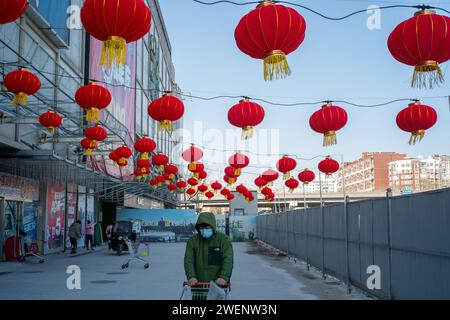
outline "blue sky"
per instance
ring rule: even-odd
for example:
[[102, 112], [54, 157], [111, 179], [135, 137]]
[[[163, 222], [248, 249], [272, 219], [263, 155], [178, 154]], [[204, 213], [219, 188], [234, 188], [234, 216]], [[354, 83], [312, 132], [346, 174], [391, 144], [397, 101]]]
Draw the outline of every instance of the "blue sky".
[[[413, 69], [398, 62], [390, 54], [387, 48], [387, 38], [396, 25], [412, 16], [415, 10], [406, 8], [385, 10], [381, 14], [381, 30], [369, 30], [366, 25], [368, 14], [364, 13], [340, 22], [330, 21], [301, 9], [297, 9], [307, 20], [307, 34], [304, 42], [299, 49], [288, 57], [294, 75], [284, 80], [265, 82], [262, 77], [262, 61], [252, 59], [239, 51], [234, 40], [234, 30], [241, 17], [254, 8], [254, 5], [242, 6], [226, 5], [204, 6], [189, 0], [161, 0], [160, 2], [172, 45], [177, 81], [184, 92], [202, 96], [227, 95], [247, 95], [285, 103], [344, 99], [355, 103], [370, 104], [398, 98], [407, 98], [445, 96], [450, 95], [450, 62], [442, 65], [447, 81], [440, 88], [429, 90], [417, 90], [409, 87]], [[396, 151], [411, 155], [450, 154], [449, 128], [450, 124], [450, 111], [448, 99], [421, 98], [422, 103], [435, 107], [439, 117], [436, 126], [428, 131], [424, 141], [414, 146], [407, 145], [409, 134], [398, 130], [395, 121], [396, 114], [408, 104], [402, 102], [379, 108], [363, 109], [342, 104], [349, 114], [349, 123], [338, 135], [338, 146], [322, 148], [322, 137], [310, 129], [308, 122], [310, 115], [321, 106], [278, 107], [262, 104], [266, 111], [266, 119], [257, 129], [279, 129], [280, 139], [279, 153], [294, 154], [301, 157], [309, 158], [315, 155], [343, 154], [346, 161], [357, 159], [363, 151]], [[185, 128], [192, 130], [194, 121], [202, 121], [205, 128], [214, 128], [222, 131], [232, 128], [227, 119], [227, 111], [238, 101], [225, 99], [212, 101], [186, 100]], [[369, 5], [418, 4], [418, 2], [404, 1], [393, 2], [389, 1], [313, 0], [291, 0], [331, 16], [340, 16], [359, 9], [366, 9]], [[450, 1], [420, 1], [424, 3], [435, 4], [450, 10]], [[315, 162], [299, 161], [299, 167], [313, 167]], [[248, 151], [256, 146], [248, 146]], [[220, 146], [212, 143], [212, 147]]]

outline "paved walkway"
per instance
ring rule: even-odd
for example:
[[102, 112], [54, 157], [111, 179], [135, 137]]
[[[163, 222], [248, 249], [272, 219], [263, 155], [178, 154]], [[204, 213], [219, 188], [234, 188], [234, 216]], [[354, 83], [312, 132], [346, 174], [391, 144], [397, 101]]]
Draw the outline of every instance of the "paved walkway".
[[[122, 270], [121, 266], [127, 256], [118, 256], [103, 249], [90, 254], [71, 257], [67, 254], [48, 255], [44, 264], [34, 263], [30, 257], [25, 263], [0, 263], [0, 300], [16, 299], [136, 299], [175, 300], [179, 299], [184, 279], [183, 260], [185, 243], [156, 243], [150, 245], [150, 269], [145, 269], [139, 262], [132, 262], [129, 269]], [[244, 243], [235, 243], [234, 247], [235, 251], [235, 263], [231, 299], [245, 300], [254, 299], [258, 300], [345, 299], [366, 299], [363, 295], [357, 292], [348, 295], [343, 285], [331, 279], [323, 281], [318, 272], [307, 272], [303, 263], [296, 263], [260, 247], [256, 244]], [[67, 277], [66, 268], [71, 265], [78, 265], [81, 269], [81, 290], [68, 290], [66, 286]]]

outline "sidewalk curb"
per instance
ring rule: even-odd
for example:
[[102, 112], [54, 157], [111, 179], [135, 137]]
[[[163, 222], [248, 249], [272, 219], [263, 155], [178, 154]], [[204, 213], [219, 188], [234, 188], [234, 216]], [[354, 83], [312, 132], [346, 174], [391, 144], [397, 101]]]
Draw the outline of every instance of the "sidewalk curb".
[[82, 256], [90, 254], [97, 252], [100, 252], [107, 249], [107, 246], [101, 246], [94, 250], [87, 250], [79, 253], [73, 254], [68, 253], [68, 257], [75, 257]]

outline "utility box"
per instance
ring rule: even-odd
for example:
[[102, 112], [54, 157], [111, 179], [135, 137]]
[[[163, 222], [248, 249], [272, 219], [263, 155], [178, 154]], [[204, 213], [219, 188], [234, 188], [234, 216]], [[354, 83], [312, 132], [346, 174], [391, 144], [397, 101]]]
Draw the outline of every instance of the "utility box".
[[254, 200], [250, 203], [249, 204], [246, 200], [240, 193], [236, 192], [232, 192], [235, 197], [230, 203], [229, 212], [230, 216], [256, 216], [258, 212], [258, 195], [257, 191], [252, 191], [253, 197], [254, 195]]

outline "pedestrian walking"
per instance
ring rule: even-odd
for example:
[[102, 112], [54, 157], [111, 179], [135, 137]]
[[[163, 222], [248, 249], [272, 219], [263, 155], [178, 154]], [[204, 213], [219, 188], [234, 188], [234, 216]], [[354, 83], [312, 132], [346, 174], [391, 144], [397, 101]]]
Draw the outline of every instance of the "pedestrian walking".
[[94, 250], [94, 227], [90, 220], [88, 220], [86, 226], [86, 249], [89, 250], [89, 243], [90, 245], [90, 249], [93, 250]]
[[111, 249], [112, 251], [112, 244], [111, 242], [112, 238], [112, 234], [114, 223], [115, 222], [111, 223], [106, 227], [106, 234], [108, 245], [109, 252]]
[[69, 228], [68, 237], [69, 235], [71, 246], [71, 254], [76, 254], [77, 246], [77, 242], [82, 236], [81, 225], [81, 221], [79, 220], [74, 221]]

